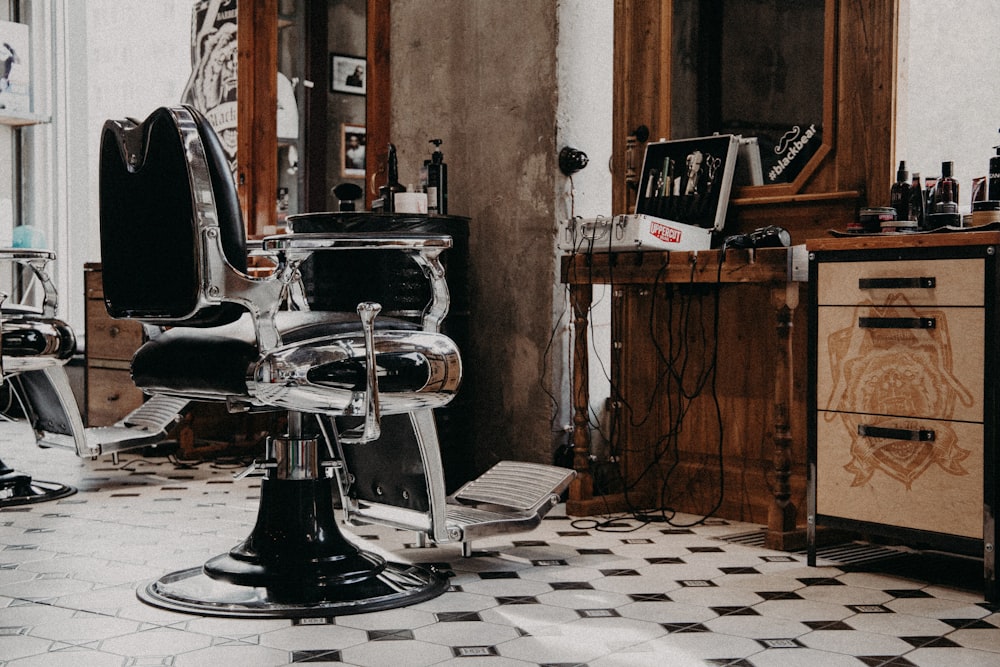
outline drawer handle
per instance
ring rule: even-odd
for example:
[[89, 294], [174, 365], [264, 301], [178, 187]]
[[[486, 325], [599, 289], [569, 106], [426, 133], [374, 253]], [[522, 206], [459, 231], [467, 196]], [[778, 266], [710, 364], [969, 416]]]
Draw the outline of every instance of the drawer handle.
[[935, 441], [935, 432], [932, 430], [920, 429], [922, 430], [912, 430], [880, 427], [862, 424], [859, 424], [857, 428], [859, 436], [891, 439], [898, 440], [924, 442], [931, 442]]
[[107, 402], [115, 402], [119, 400], [120, 398], [120, 394], [115, 393], [117, 394], [112, 394], [106, 397]]
[[118, 326], [113, 326], [109, 328], [108, 332], [110, 337], [116, 337], [120, 332], [120, 330]]
[[921, 288], [932, 289], [936, 287], [936, 277], [914, 277], [910, 278], [902, 277], [897, 278], [891, 277], [884, 278], [859, 278], [858, 284], [860, 289], [889, 289], [912, 288]]
[[860, 328], [887, 329], [936, 329], [936, 318], [911, 318], [871, 317], [859, 317], [858, 323]]

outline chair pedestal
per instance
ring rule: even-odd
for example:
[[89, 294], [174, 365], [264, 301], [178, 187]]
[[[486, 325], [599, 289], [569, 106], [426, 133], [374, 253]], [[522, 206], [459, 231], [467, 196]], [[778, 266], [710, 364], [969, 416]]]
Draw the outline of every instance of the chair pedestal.
[[[447, 589], [447, 579], [433, 570], [414, 565], [389, 562], [374, 553], [363, 551], [346, 539], [338, 527], [333, 510], [333, 479], [319, 475], [315, 467], [316, 443], [315, 439], [272, 439], [268, 445], [269, 469], [261, 485], [261, 495], [256, 524], [249, 537], [227, 553], [211, 558], [204, 566], [168, 574], [137, 592], [141, 600], [152, 605], [183, 612], [217, 616], [318, 617], [360, 613], [400, 607], [436, 597]], [[285, 457], [286, 452], [295, 452], [295, 456]]]
[[0, 459], [0, 508], [50, 501], [65, 497], [73, 494], [77, 491], [72, 487], [58, 483], [35, 480], [30, 476], [10, 468]]

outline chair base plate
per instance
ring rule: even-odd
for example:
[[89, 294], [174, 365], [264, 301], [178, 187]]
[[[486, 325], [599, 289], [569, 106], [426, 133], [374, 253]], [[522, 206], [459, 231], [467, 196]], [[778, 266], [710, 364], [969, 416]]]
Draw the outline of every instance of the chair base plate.
[[59, 483], [36, 480], [25, 474], [14, 471], [10, 471], [0, 475], [0, 509], [10, 507], [45, 502], [59, 499], [76, 493], [76, 489]]
[[200, 566], [168, 574], [138, 590], [137, 595], [140, 600], [150, 605], [178, 612], [220, 617], [317, 618], [371, 612], [406, 606], [436, 597], [447, 590], [448, 581], [445, 576], [422, 566], [387, 562], [382, 570], [372, 578], [352, 584], [340, 584], [332, 588], [330, 598], [300, 602], [288, 598], [287, 593], [277, 595], [265, 588], [233, 584], [209, 577]]

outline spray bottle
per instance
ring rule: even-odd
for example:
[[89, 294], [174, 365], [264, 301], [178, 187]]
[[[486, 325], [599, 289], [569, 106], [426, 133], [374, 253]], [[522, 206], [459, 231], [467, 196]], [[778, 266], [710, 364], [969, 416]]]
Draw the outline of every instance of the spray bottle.
[[909, 175], [905, 161], [900, 161], [898, 166], [896, 182], [892, 184], [890, 192], [890, 207], [895, 209], [897, 216], [897, 220], [902, 221], [911, 220], [910, 211], [911, 197]]
[[443, 142], [439, 138], [428, 141], [433, 144], [435, 148], [430, 159], [424, 161], [423, 170], [426, 174], [424, 181], [424, 189], [427, 194], [429, 214], [447, 215], [447, 166], [444, 160], [440, 147]]

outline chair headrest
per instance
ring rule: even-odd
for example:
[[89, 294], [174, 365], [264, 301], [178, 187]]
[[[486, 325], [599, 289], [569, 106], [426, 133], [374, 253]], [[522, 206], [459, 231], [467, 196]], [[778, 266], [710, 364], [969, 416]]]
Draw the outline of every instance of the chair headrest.
[[207, 307], [199, 306], [203, 261], [200, 241], [201, 226], [216, 219], [225, 259], [235, 270], [246, 273], [246, 237], [236, 191], [219, 139], [202, 115], [188, 106], [156, 109], [142, 124], [131, 121], [106, 121], [102, 134], [100, 157], [100, 206], [101, 246], [105, 300], [111, 316], [165, 321], [172, 320], [195, 326], [212, 326], [234, 320], [243, 310], [231, 304]]

